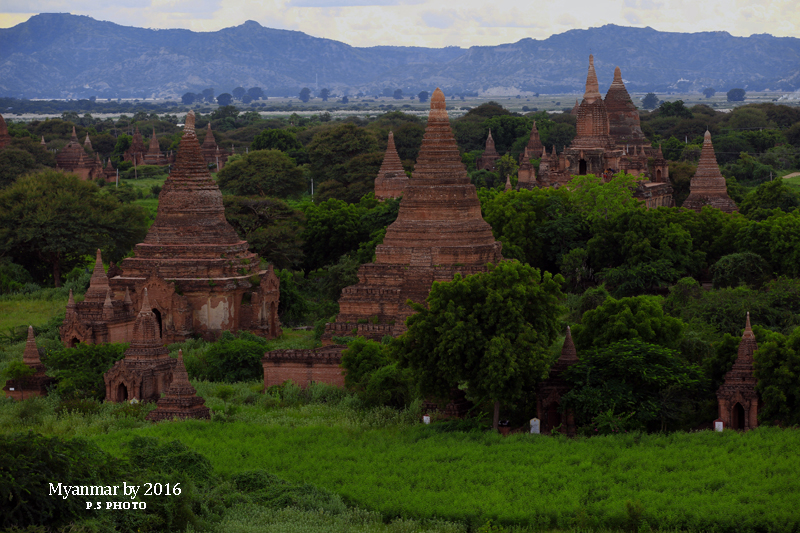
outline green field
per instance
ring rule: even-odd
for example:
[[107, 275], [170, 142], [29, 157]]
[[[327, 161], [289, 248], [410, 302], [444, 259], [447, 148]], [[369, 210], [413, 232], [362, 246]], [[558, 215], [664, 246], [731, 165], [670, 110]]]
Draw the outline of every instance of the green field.
[[67, 297], [61, 297], [59, 298], [50, 300], [46, 299], [14, 299], [8, 298], [0, 299], [0, 331], [5, 331], [10, 328], [32, 325], [37, 326], [46, 322], [56, 315], [63, 312], [66, 307]]

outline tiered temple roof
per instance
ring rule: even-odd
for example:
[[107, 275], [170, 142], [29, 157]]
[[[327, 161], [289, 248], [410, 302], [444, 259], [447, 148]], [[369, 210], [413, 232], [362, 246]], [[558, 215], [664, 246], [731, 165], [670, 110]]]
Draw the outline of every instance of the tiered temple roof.
[[408, 181], [408, 179], [397, 152], [394, 141], [393, 132], [390, 131], [388, 136], [387, 147], [382, 164], [375, 181], [375, 197], [380, 200], [400, 197]]
[[584, 98], [578, 109], [576, 129], [576, 136], [570, 146], [572, 148], [613, 148], [613, 142], [609, 134], [609, 120], [605, 103], [599, 91], [599, 86], [594, 66], [593, 56], [590, 55]]
[[222, 169], [227, 160], [229, 153], [223, 149], [220, 149], [216, 142], [215, 138], [211, 129], [211, 124], [209, 121], [207, 128], [206, 135], [201, 147], [202, 155], [207, 165], [216, 165], [218, 170]]
[[152, 135], [150, 139], [147, 153], [144, 156], [144, 165], [168, 166], [169, 162], [166, 156], [161, 151], [155, 130], [153, 127]]
[[[494, 239], [490, 226], [483, 220], [475, 188], [470, 182], [449, 124], [444, 95], [440, 89], [435, 90], [431, 99], [431, 111], [414, 172], [405, 189], [396, 221], [388, 227], [383, 243], [376, 248], [376, 262], [360, 267], [358, 284], [344, 289], [340, 301], [340, 313], [335, 324], [328, 324], [326, 336], [348, 334], [356, 327], [359, 334], [378, 339], [387, 334], [398, 334], [404, 331], [404, 320], [412, 311], [404, 302], [409, 298], [417, 302], [424, 302], [434, 281], [450, 281], [456, 271], [466, 274], [484, 271], [488, 262], [495, 263], [501, 260], [501, 244]], [[358, 320], [372, 318], [371, 323], [357, 324]]]
[[632, 101], [622, 79], [620, 67], [616, 67], [613, 81], [609, 88], [605, 98], [605, 103], [609, 120], [610, 134], [618, 148], [642, 146], [646, 143], [646, 139], [641, 129], [639, 113]]
[[145, 146], [142, 135], [137, 126], [134, 132], [132, 139], [131, 145], [127, 151], [123, 155], [123, 161], [130, 161], [138, 166], [144, 164], [144, 158], [147, 152], [147, 148]]
[[57, 168], [77, 174], [83, 179], [93, 179], [99, 175], [101, 169], [97, 167], [96, 161], [86, 153], [83, 146], [79, 141], [76, 132], [74, 125], [71, 138], [67, 145], [56, 155], [56, 164]]
[[496, 170], [496, 161], [500, 159], [500, 156], [496, 150], [494, 141], [490, 130], [486, 141], [485, 150], [476, 162], [476, 168], [491, 171]]
[[[544, 147], [540, 139], [540, 136], [536, 125], [536, 121], [534, 120], [529, 140], [526, 146], [527, 154], [527, 161], [530, 161], [530, 158], [534, 158], [541, 153]], [[522, 164], [525, 153], [525, 149], [520, 155], [519, 163]]]
[[697, 170], [690, 183], [690, 193], [684, 202], [682, 207], [694, 210], [699, 212], [707, 204], [728, 213], [737, 211], [736, 203], [728, 196], [726, 182], [719, 169], [709, 131], [706, 131]]

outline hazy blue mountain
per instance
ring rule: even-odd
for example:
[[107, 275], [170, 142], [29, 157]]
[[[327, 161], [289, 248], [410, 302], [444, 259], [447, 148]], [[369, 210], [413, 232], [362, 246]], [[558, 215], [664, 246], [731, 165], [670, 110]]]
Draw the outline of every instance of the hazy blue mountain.
[[731, 88], [793, 90], [800, 88], [800, 39], [755, 35], [744, 38], [721, 32], [686, 34], [610, 25], [586, 30], [573, 30], [542, 40], [524, 39], [516, 43], [465, 49], [379, 46], [359, 48], [328, 39], [316, 38], [300, 32], [266, 28], [253, 21], [215, 32], [194, 32], [186, 30], [157, 30], [129, 27], [68, 14], [40, 14], [12, 28], [0, 29], [0, 95], [23, 97], [178, 97], [188, 91], [197, 92], [212, 86], [218, 95], [239, 86], [264, 88], [268, 94], [296, 95], [300, 87], [328, 87], [335, 93], [378, 93], [384, 88], [401, 88], [407, 96], [439, 86], [449, 93], [465, 91], [512, 94], [524, 91], [544, 93], [578, 92], [583, 89], [589, 53], [593, 53], [602, 90], [610, 84], [615, 66], [619, 65], [630, 91], [700, 90], [711, 85], [721, 92]]

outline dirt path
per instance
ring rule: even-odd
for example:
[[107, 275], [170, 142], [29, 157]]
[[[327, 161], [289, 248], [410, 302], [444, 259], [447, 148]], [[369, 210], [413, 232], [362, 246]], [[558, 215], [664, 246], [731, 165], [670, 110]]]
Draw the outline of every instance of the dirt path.
[[796, 172], [794, 173], [793, 173], [783, 176], [783, 179], [786, 179], [800, 176], [800, 172]]

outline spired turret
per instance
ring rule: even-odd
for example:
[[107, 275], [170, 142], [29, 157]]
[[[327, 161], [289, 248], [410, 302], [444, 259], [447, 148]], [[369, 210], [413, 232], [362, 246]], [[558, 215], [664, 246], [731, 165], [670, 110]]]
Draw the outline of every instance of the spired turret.
[[390, 131], [388, 136], [387, 147], [382, 164], [375, 181], [375, 197], [380, 200], [400, 197], [405, 187], [408, 182], [408, 178], [403, 167], [395, 146], [393, 132]]
[[28, 367], [33, 369], [34, 373], [26, 378], [17, 380], [12, 379], [7, 380], [3, 390], [6, 396], [18, 400], [47, 395], [49, 387], [55, 383], [55, 379], [46, 375], [46, 369], [44, 364], [42, 364], [35, 339], [33, 327], [29, 325], [26, 344], [23, 354], [23, 363]]
[[745, 430], [756, 428], [758, 424], [758, 413], [761, 407], [761, 400], [756, 390], [757, 381], [753, 372], [753, 355], [758, 348], [754, 333], [751, 328], [749, 312], [746, 317], [746, 323], [742, 338], [739, 344], [737, 358], [732, 368], [725, 374], [723, 383], [717, 391], [719, 417], [726, 428]]
[[484, 153], [476, 160], [476, 167], [481, 170], [496, 171], [496, 162], [500, 159], [500, 155], [496, 150], [495, 143], [490, 130], [486, 141]]
[[157, 408], [146, 416], [148, 420], [157, 421], [163, 420], [204, 419], [210, 418], [210, 409], [204, 405], [204, 399], [197, 396], [195, 388], [190, 384], [182, 355], [182, 350], [179, 350], [177, 361], [173, 374], [172, 382], [163, 397], [157, 400]]
[[613, 148], [613, 142], [609, 134], [609, 121], [606, 106], [599, 91], [599, 86], [594, 66], [593, 56], [590, 54], [590, 62], [587, 77], [585, 93], [577, 113], [576, 136], [570, 147], [575, 148]]
[[681, 206], [698, 212], [707, 204], [728, 213], [737, 211], [736, 203], [728, 196], [726, 182], [719, 169], [709, 131], [706, 131], [697, 170], [690, 183], [690, 194]]

